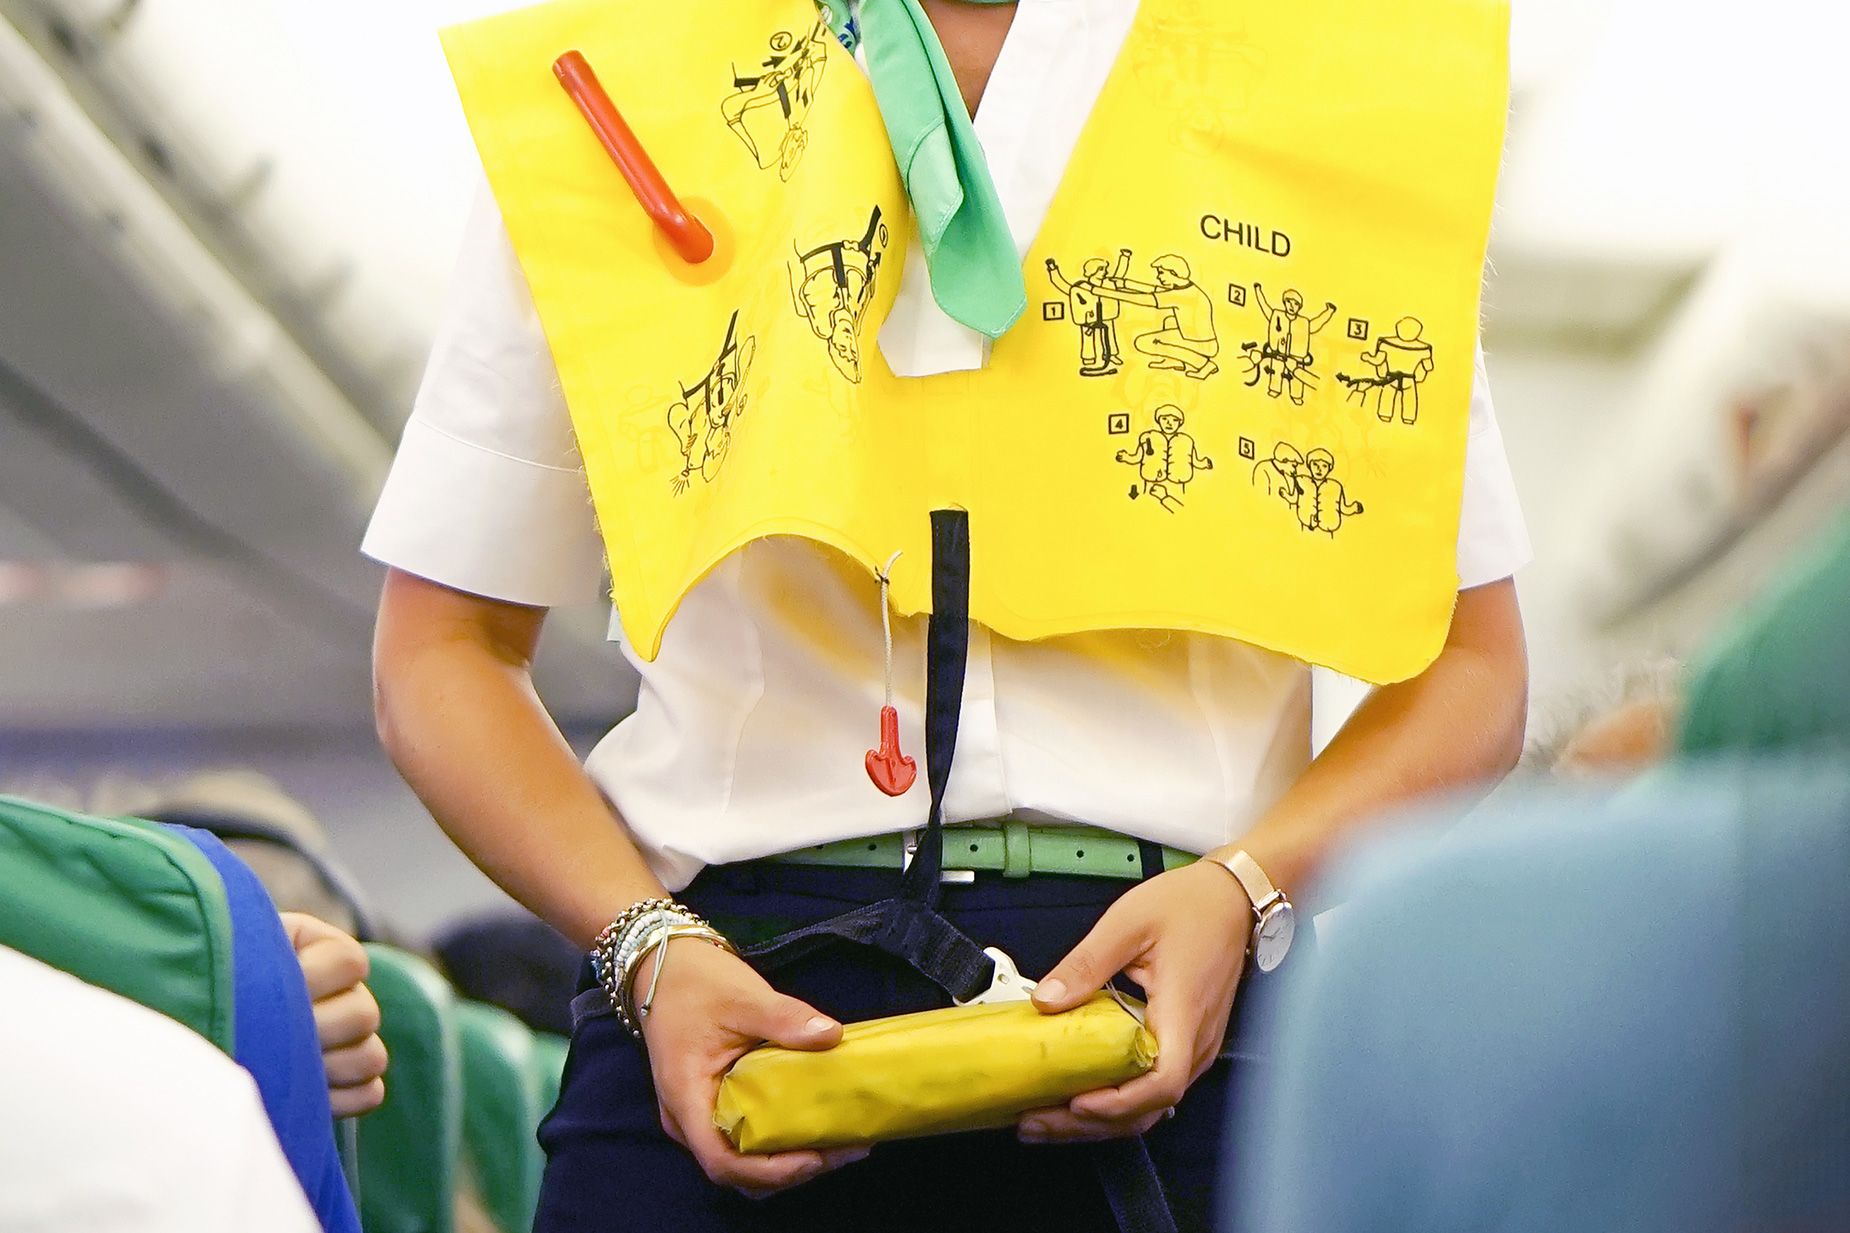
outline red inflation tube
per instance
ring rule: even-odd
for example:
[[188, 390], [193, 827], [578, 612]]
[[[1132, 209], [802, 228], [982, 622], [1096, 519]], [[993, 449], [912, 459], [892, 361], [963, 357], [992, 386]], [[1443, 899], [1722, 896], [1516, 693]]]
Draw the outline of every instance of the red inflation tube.
[[555, 61], [554, 72], [583, 115], [649, 217], [679, 255], [691, 265], [706, 261], [714, 252], [714, 237], [707, 227], [682, 205], [613, 103], [584, 56], [576, 50], [566, 52]]

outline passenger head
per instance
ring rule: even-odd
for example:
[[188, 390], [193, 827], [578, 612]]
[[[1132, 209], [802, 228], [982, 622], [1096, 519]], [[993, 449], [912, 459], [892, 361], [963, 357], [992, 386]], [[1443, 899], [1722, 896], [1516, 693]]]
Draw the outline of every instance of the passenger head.
[[1288, 316], [1296, 318], [1300, 313], [1304, 302], [1301, 293], [1293, 289], [1285, 292], [1282, 298], [1283, 307]]
[[573, 944], [544, 923], [523, 912], [493, 911], [460, 919], [440, 930], [432, 942], [445, 975], [465, 998], [505, 1008], [535, 1030], [570, 1036], [572, 1028], [570, 1007], [582, 954]]
[[[259, 878], [279, 911], [309, 914], [351, 935], [361, 931], [353, 905], [327, 880], [306, 853], [325, 859], [330, 849], [326, 831], [310, 810], [270, 778], [251, 770], [220, 768], [145, 787], [141, 800], [121, 802], [128, 807], [108, 810], [194, 826], [218, 833]], [[275, 840], [238, 835], [238, 823], [276, 835]]]
[[1332, 454], [1326, 449], [1318, 448], [1310, 451], [1305, 457], [1306, 466], [1314, 480], [1321, 481], [1325, 479], [1332, 473], [1335, 461]]
[[1091, 281], [1096, 281], [1104, 279], [1110, 270], [1108, 264], [1104, 259], [1095, 257], [1086, 260], [1082, 265], [1082, 274], [1085, 279]]
[[1166, 405], [1157, 409], [1154, 418], [1159, 429], [1166, 435], [1173, 435], [1178, 432], [1184, 421], [1184, 416], [1180, 409], [1173, 405]]

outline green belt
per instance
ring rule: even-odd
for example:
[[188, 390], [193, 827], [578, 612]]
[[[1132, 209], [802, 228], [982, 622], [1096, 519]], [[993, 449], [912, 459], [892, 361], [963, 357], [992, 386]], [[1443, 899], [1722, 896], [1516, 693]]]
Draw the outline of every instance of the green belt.
[[[1138, 879], [1144, 875], [1138, 840], [1090, 826], [1033, 825], [1013, 820], [948, 826], [944, 830], [944, 870], [948, 873], [995, 872], [1014, 879], [1040, 874]], [[782, 863], [863, 868], [902, 869], [908, 864], [920, 832], [909, 831], [821, 844], [767, 858]], [[1165, 871], [1195, 861], [1195, 855], [1166, 847], [1162, 850]]]

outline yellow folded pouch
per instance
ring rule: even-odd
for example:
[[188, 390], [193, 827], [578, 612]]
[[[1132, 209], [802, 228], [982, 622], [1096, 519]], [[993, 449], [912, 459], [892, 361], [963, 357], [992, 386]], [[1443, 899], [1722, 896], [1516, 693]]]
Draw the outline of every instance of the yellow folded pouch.
[[1156, 1039], [1124, 1003], [1103, 992], [1084, 1005], [1062, 1014], [1042, 1014], [1027, 1000], [965, 1005], [846, 1025], [840, 1045], [819, 1053], [764, 1046], [741, 1057], [721, 1081], [714, 1123], [742, 1153], [754, 1154], [885, 1141], [1008, 1126], [1026, 1111], [1060, 1105], [1079, 1093], [1122, 1083], [1152, 1069], [1157, 1055]]

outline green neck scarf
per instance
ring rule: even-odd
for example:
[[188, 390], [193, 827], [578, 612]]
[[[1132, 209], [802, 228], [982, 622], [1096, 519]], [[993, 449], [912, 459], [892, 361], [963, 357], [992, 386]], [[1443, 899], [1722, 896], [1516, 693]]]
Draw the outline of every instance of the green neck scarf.
[[[868, 72], [916, 218], [935, 300], [947, 315], [993, 339], [1004, 333], [1025, 310], [1026, 292], [1018, 254], [971, 120], [942, 47], [918, 0], [821, 0], [836, 33], [852, 51], [857, 41], [864, 46]], [[980, 3], [1001, 3], [1009, 0], [976, 0]]]

